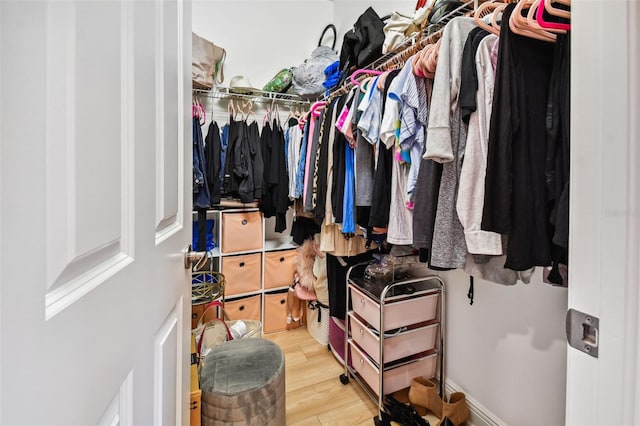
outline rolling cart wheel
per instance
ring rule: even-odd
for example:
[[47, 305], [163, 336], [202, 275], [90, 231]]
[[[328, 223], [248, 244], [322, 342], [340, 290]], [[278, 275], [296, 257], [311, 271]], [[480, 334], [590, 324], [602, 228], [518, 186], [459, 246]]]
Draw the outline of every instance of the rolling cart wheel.
[[349, 377], [347, 375], [343, 374], [341, 374], [340, 377], [340, 381], [343, 385], [347, 385], [349, 382]]
[[390, 424], [390, 422], [386, 422], [378, 416], [374, 416], [373, 420], [375, 425], [376, 426], [389, 426]]

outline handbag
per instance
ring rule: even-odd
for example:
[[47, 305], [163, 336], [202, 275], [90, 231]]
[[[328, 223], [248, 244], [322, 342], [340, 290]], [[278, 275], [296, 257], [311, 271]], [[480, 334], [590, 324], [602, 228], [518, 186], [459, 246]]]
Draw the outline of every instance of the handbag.
[[[312, 52], [310, 57], [304, 61], [301, 65], [292, 69], [292, 82], [294, 92], [300, 96], [306, 98], [316, 98], [322, 95], [325, 89], [323, 85], [326, 78], [325, 73], [326, 68], [338, 60], [338, 56], [334, 50], [336, 41], [337, 30], [333, 24], [328, 24], [322, 32], [317, 48]], [[334, 34], [333, 42], [331, 47], [322, 45], [323, 38], [328, 30], [332, 30]]]
[[385, 54], [395, 50], [400, 47], [410, 38], [422, 31], [423, 23], [426, 24], [427, 17], [431, 10], [431, 4], [434, 0], [430, 0], [430, 3], [416, 10], [412, 16], [405, 16], [395, 11], [386, 22], [383, 30], [385, 34], [385, 38], [382, 50]]
[[292, 83], [293, 77], [292, 73], [290, 69], [282, 69], [264, 86], [262, 90], [266, 92], [284, 93], [288, 90]]
[[[211, 350], [220, 345], [235, 338], [251, 338], [260, 337], [262, 325], [261, 321], [255, 320], [229, 320], [222, 303], [219, 301], [213, 301], [207, 305], [196, 327], [192, 332], [196, 338], [196, 351], [201, 361]], [[222, 313], [223, 318], [218, 317], [218, 312]]]
[[340, 69], [344, 77], [350, 74], [350, 69], [355, 66], [360, 68], [378, 59], [382, 56], [382, 48], [385, 38], [383, 21], [372, 7], [368, 7], [364, 13], [358, 18], [354, 25], [353, 29], [348, 31], [344, 36], [340, 56]]
[[226, 57], [226, 50], [203, 38], [192, 32], [192, 83], [194, 88], [199, 88], [210, 89], [216, 84], [220, 84], [224, 81], [223, 64]]

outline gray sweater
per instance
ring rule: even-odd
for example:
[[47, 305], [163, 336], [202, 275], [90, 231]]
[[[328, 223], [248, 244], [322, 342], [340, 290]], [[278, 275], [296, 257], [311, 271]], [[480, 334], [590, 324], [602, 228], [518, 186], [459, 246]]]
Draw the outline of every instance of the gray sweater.
[[467, 128], [461, 118], [461, 113], [458, 101], [460, 82], [462, 55], [468, 33], [475, 27], [473, 18], [457, 17], [449, 22], [444, 30], [438, 57], [438, 64], [435, 77], [428, 126], [426, 146], [424, 157], [443, 163], [443, 167], [435, 221], [431, 260], [431, 265], [443, 268], [465, 268], [467, 253], [464, 231], [456, 212], [456, 200], [458, 184], [467, 135]]

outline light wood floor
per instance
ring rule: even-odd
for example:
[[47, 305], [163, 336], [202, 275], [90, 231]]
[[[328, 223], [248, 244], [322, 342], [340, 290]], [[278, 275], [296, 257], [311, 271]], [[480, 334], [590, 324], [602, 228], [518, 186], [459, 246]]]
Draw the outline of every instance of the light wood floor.
[[[346, 385], [341, 384], [339, 377], [345, 370], [326, 346], [319, 344], [307, 331], [304, 326], [294, 330], [264, 335], [264, 337], [278, 344], [282, 349], [285, 355], [286, 403], [286, 414], [287, 426], [297, 426], [320, 425], [324, 426], [373, 425], [373, 418], [378, 414], [377, 405], [354, 380]], [[437, 426], [437, 420], [429, 418], [431, 425]]]
[[343, 372], [343, 368], [326, 346], [319, 344], [307, 331], [304, 326], [294, 330], [264, 335], [264, 337], [280, 345], [285, 355], [286, 403], [286, 417], [288, 426], [327, 425], [365, 425], [369, 426], [373, 424], [372, 418], [377, 415], [377, 404], [355, 383], [341, 384], [339, 377]]

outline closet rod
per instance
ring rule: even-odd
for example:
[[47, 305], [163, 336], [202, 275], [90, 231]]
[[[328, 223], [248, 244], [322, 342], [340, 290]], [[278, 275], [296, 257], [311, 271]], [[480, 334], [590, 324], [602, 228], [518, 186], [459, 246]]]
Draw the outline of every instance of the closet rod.
[[233, 92], [232, 89], [225, 87], [215, 86], [209, 90], [192, 88], [193, 96], [200, 97], [204, 97], [212, 99], [224, 99], [247, 100], [260, 103], [273, 103], [275, 102], [287, 105], [298, 105], [309, 106], [311, 102], [303, 99], [298, 96], [293, 94], [269, 92], [258, 90], [252, 90], [248, 93], [243, 93]]
[[[463, 16], [466, 12], [475, 11], [479, 3], [485, 2], [484, 0], [468, 0], [445, 15], [438, 23], [424, 29], [422, 38], [417, 41], [415, 36], [408, 39], [399, 47], [395, 51], [387, 53], [375, 61], [362, 68], [380, 71], [384, 71], [403, 66], [409, 58], [429, 44], [435, 42], [442, 34], [447, 23], [456, 17]], [[340, 95], [348, 93], [353, 87], [353, 83], [348, 79], [343, 85], [333, 91], [326, 100], [329, 101]], [[360, 82], [370, 76], [363, 74], [354, 80]], [[438, 29], [432, 32], [434, 26]]]

